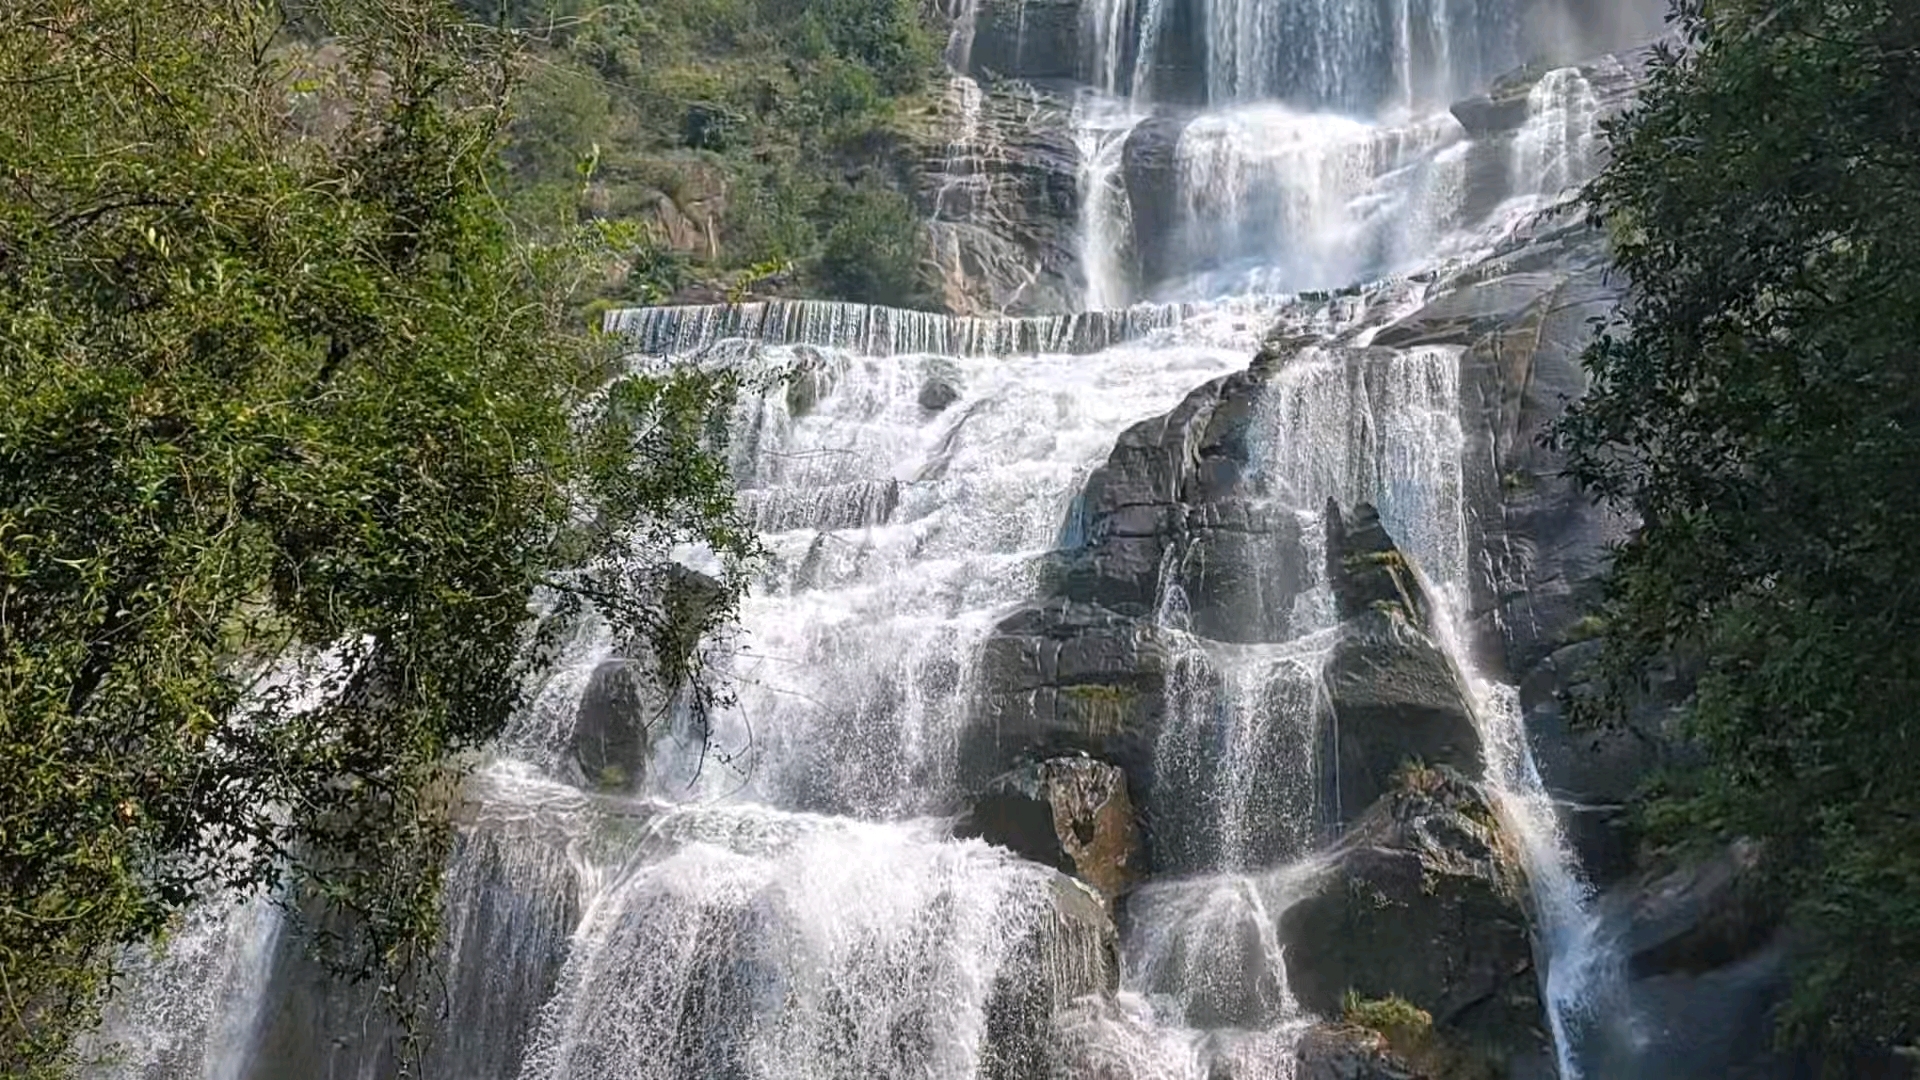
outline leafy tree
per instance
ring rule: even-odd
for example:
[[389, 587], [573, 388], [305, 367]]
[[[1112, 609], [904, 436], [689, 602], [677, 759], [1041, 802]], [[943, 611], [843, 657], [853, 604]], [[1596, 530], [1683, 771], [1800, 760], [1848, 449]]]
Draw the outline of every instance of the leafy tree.
[[1748, 834], [1766, 841], [1773, 881], [1807, 939], [1787, 1034], [1836, 1048], [1911, 1041], [1920, 1034], [1920, 642], [1920, 295], [1920, 8], [1903, 0], [1679, 0], [1675, 15], [1686, 44], [1659, 52], [1637, 106], [1608, 127], [1612, 161], [1587, 194], [1634, 292], [1616, 325], [1586, 355], [1593, 387], [1557, 430], [1577, 475], [1601, 495], [1638, 511], [1645, 526], [1620, 552], [1608, 586], [1608, 663], [1623, 680], [1663, 657], [1687, 657], [1699, 672], [1688, 721], [1706, 761], [1654, 814], [1684, 835]]
[[926, 303], [920, 272], [923, 247], [919, 221], [904, 196], [882, 188], [863, 188], [837, 198], [836, 221], [827, 233], [821, 257], [821, 274], [837, 295], [859, 302], [911, 307]]
[[[562, 616], [592, 601], [625, 632], [665, 643], [687, 639], [651, 601], [671, 544], [702, 541], [724, 556], [733, 588], [751, 544], [736, 527], [715, 414], [734, 392], [727, 378], [694, 373], [613, 380], [605, 345], [580, 333], [568, 293], [595, 261], [517, 245], [488, 189], [518, 59], [510, 37], [455, 19], [434, 0], [33, 0], [13, 8], [0, 43], [0, 612], [0, 1075], [57, 1074], [126, 946], [157, 940], [185, 907], [261, 888], [296, 889], [353, 915], [354, 936], [328, 942], [342, 969], [378, 973], [389, 988], [432, 941], [457, 757], [500, 731], [556, 623], [533, 623], [529, 603], [544, 591]], [[680, 649], [667, 674], [690, 677]]]

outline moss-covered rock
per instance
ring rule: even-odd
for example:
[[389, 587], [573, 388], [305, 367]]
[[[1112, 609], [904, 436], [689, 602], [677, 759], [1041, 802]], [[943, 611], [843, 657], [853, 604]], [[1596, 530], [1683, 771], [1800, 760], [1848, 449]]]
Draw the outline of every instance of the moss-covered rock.
[[1402, 772], [1399, 786], [1379, 800], [1346, 834], [1330, 855], [1314, 892], [1288, 910], [1279, 921], [1290, 987], [1303, 1006], [1322, 1015], [1340, 1015], [1355, 1001], [1399, 999], [1430, 1016], [1434, 1032], [1452, 1046], [1502, 1062], [1537, 1059], [1551, 1050], [1529, 936], [1526, 881], [1520, 858], [1482, 791], [1450, 767], [1422, 767]]

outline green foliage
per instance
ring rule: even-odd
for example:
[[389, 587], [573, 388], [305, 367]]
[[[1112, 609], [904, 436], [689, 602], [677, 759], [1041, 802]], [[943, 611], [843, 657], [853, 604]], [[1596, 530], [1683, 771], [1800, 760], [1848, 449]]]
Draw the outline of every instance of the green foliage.
[[1638, 106], [1608, 128], [1613, 160], [1587, 196], [1635, 290], [1620, 325], [1598, 339], [1585, 358], [1594, 385], [1557, 430], [1581, 481], [1644, 517], [1644, 529], [1618, 554], [1601, 630], [1617, 697], [1634, 693], [1634, 675], [1677, 656], [1698, 670], [1688, 721], [1707, 762], [1652, 819], [1707, 834], [1744, 834], [1764, 840], [1774, 878], [1807, 940], [1788, 1034], [1835, 1048], [1913, 1041], [1920, 1030], [1920, 806], [1920, 636], [1920, 495], [1920, 367], [1913, 354], [1920, 337], [1920, 7], [1894, 0], [1685, 0], [1677, 6], [1688, 47], [1659, 54]]
[[919, 271], [921, 252], [919, 223], [905, 197], [885, 189], [863, 189], [839, 197], [835, 202], [837, 221], [827, 233], [820, 260], [822, 279], [836, 295], [860, 302], [911, 307], [927, 302]]
[[[605, 5], [467, 0], [471, 11], [538, 32], [531, 84], [516, 109], [503, 184], [522, 224], [538, 232], [567, 229], [585, 217], [644, 223], [652, 245], [679, 258], [686, 277], [720, 293], [737, 272], [772, 263], [797, 268], [781, 282], [815, 295], [924, 305], [921, 228], [879, 162], [938, 67], [937, 51], [916, 0], [621, 0]], [[655, 300], [650, 284], [613, 275], [599, 292], [626, 303]], [[583, 184], [576, 164], [590, 160], [594, 168]]]
[[1456, 1038], [1436, 1030], [1431, 1014], [1398, 995], [1366, 1000], [1350, 989], [1343, 998], [1342, 1017], [1345, 1023], [1377, 1033], [1394, 1053], [1423, 1075], [1439, 1080], [1491, 1080], [1504, 1074], [1503, 1064], [1490, 1055], [1467, 1048]]
[[0, 1076], [59, 1075], [124, 946], [160, 939], [185, 907], [259, 889], [298, 891], [350, 916], [351, 934], [321, 941], [335, 964], [393, 989], [433, 943], [457, 755], [489, 740], [519, 703], [539, 634], [559, 633], [560, 619], [532, 623], [529, 604], [542, 591], [562, 618], [592, 603], [626, 633], [674, 644], [667, 677], [692, 678], [686, 628], [654, 601], [670, 544], [701, 540], [737, 569], [752, 547], [737, 527], [715, 417], [736, 390], [727, 377], [609, 378], [606, 345], [576, 331], [573, 289], [607, 254], [519, 246], [489, 191], [516, 57], [509, 37], [452, 18], [433, 0], [344, 0], [287, 8], [255, 0], [36, 0], [12, 12], [0, 45], [0, 490]]

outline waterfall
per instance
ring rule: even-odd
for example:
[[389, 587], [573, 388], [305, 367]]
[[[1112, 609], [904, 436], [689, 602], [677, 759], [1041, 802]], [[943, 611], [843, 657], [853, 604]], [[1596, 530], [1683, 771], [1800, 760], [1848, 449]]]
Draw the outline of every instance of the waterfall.
[[[1085, 311], [1023, 318], [959, 316], [808, 299], [636, 308], [605, 316], [638, 368], [728, 364], [750, 376], [728, 422], [739, 512], [766, 549], [736, 626], [706, 645], [731, 696], [696, 724], [683, 694], [647, 698], [630, 772], [588, 765], [581, 744], [605, 738], [607, 683], [645, 662], [587, 617], [461, 793], [425, 1073], [432, 1080], [854, 1080], [1292, 1079], [1295, 1044], [1316, 1021], [1289, 983], [1280, 919], [1320, 884], [1343, 823], [1325, 754], [1328, 662], [1343, 630], [1326, 570], [1326, 502], [1369, 503], [1429, 585], [1440, 646], [1466, 676], [1497, 814], [1520, 848], [1533, 896], [1547, 1014], [1564, 1080], [1613, 974], [1516, 710], [1514, 691], [1476, 673], [1466, 642], [1471, 573], [1461, 345], [1373, 344], [1592, 170], [1603, 97], [1587, 70], [1551, 71], [1525, 90], [1525, 115], [1474, 134], [1441, 108], [1509, 58], [1514, 5], [1502, 0], [1081, 0], [1081, 85], [1067, 121], [1079, 156], [1077, 219], [1053, 223], [1080, 255]], [[269, 1080], [282, 1075], [380, 1076], [397, 1041], [365, 1001], [316, 977], [268, 899], [195, 913], [157, 958], [140, 957], [97, 1037], [96, 1080]], [[1058, 869], [954, 832], [991, 760], [1008, 697], [1040, 716], [1025, 755], [1082, 750], [1055, 700], [1073, 691], [1153, 698], [1154, 717], [1121, 752], [1134, 797], [1153, 807], [1140, 880], [1119, 905]], [[983, 122], [1008, 84], [968, 74], [977, 19], [1016, 25], [1015, 65], [1026, 47], [1026, 1], [952, 0], [948, 132], [930, 189], [934, 255], [962, 282], [1003, 216], [985, 166], [1012, 155]], [[1203, 515], [1155, 469], [1234, 487], [1236, 615], [1197, 602]], [[1088, 493], [1125, 450], [1143, 460], [1116, 566], [1089, 566]], [[1195, 34], [1206, 68], [1191, 111], [1148, 101], [1179, 34]], [[1154, 442], [1230, 376], [1244, 379], [1222, 422], [1181, 444]], [[1064, 676], [1133, 648], [1149, 691]], [[1085, 576], [1111, 571], [1143, 594], [1087, 597]], [[1013, 624], [1033, 643], [1018, 665], [990, 662]], [[1113, 634], [1081, 640], [1047, 620], [1072, 615]]]

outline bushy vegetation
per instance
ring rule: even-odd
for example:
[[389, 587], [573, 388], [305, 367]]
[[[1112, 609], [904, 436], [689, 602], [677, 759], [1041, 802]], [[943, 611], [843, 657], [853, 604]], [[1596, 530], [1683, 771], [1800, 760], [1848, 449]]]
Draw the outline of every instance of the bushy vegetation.
[[930, 78], [939, 71], [938, 48], [914, 0], [462, 0], [474, 16], [525, 29], [537, 38], [530, 81], [516, 108], [505, 182], [522, 225], [540, 232], [592, 219], [634, 222], [641, 228], [602, 293], [613, 302], [655, 301], [697, 284], [709, 296], [756, 291], [924, 306], [932, 296], [923, 283], [924, 235], [902, 191], [900, 129], [913, 114], [927, 109]]
[[579, 332], [576, 284], [603, 265], [604, 251], [517, 242], [491, 190], [519, 54], [511, 38], [461, 20], [434, 0], [39, 0], [12, 8], [0, 44], [0, 607], [0, 1075], [59, 1075], [123, 948], [157, 939], [189, 905], [285, 886], [351, 915], [352, 938], [324, 942], [339, 965], [393, 986], [433, 939], [458, 754], [492, 738], [518, 703], [542, 632], [528, 614], [537, 590], [558, 598], [559, 618], [590, 601], [627, 633], [683, 642], [688, 628], [666, 625], [653, 586], [673, 542], [701, 540], [738, 565], [751, 545], [735, 527], [722, 447], [710, 419], [735, 390], [729, 378], [693, 373], [612, 381], [604, 344]]
[[1842, 1051], [1920, 1039], [1920, 633], [1920, 345], [1920, 7], [1900, 0], [1680, 0], [1676, 10], [1686, 46], [1660, 52], [1638, 106], [1608, 128], [1613, 160], [1587, 195], [1635, 292], [1619, 325], [1587, 354], [1593, 389], [1558, 429], [1580, 479], [1645, 520], [1613, 568], [1606, 611], [1594, 623], [1623, 702], [1636, 675], [1676, 661], [1696, 675], [1687, 721], [1705, 762], [1670, 789], [1649, 815], [1673, 839], [1753, 836], [1764, 843], [1772, 883], [1803, 943], [1787, 1035]]

